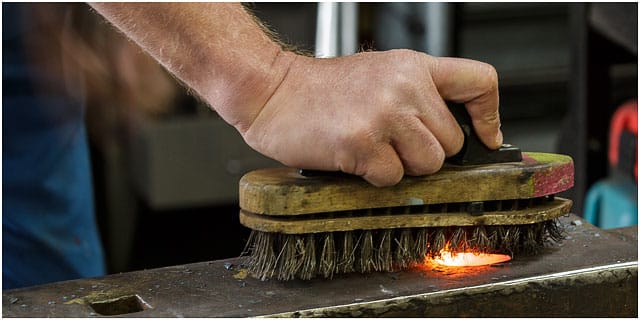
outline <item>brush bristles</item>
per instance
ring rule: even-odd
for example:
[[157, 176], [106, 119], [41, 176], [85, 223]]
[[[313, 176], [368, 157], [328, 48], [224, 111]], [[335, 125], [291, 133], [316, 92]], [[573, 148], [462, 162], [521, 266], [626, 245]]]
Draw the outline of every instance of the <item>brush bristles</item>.
[[380, 239], [378, 240], [379, 245], [376, 256], [376, 261], [375, 265], [376, 267], [376, 271], [392, 270], [392, 248], [391, 243], [393, 235], [392, 230], [388, 229], [386, 230], [382, 230], [379, 235]]
[[524, 225], [429, 228], [414, 228], [334, 232], [298, 235], [292, 235], [252, 231], [244, 255], [248, 257], [246, 263], [251, 273], [263, 280], [273, 278], [280, 280], [291, 280], [296, 278], [305, 280], [317, 277], [331, 278], [336, 274], [356, 272], [365, 273], [376, 271], [395, 271], [404, 269], [424, 262], [425, 258], [438, 256], [441, 250], [448, 246], [449, 250], [494, 253], [504, 253], [514, 255], [529, 255], [539, 253], [547, 241], [559, 242], [564, 238], [563, 229], [553, 220]]
[[355, 236], [353, 231], [350, 231], [342, 233], [342, 247], [338, 255], [340, 259], [336, 264], [336, 273], [350, 273], [355, 271], [356, 252], [355, 252], [357, 245], [354, 245], [354, 240]]
[[320, 259], [319, 272], [323, 277], [328, 278], [332, 277], [336, 270], [336, 263], [337, 258], [335, 248], [335, 243], [333, 233], [326, 233], [323, 240], [322, 245], [322, 249]]

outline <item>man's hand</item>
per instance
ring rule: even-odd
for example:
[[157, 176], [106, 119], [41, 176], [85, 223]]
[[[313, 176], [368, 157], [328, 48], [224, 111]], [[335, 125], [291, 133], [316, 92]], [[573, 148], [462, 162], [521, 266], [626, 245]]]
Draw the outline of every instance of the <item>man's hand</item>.
[[234, 126], [254, 149], [287, 165], [307, 169], [338, 170], [362, 176], [374, 185], [385, 186], [396, 184], [404, 174], [421, 175], [436, 172], [442, 165], [445, 157], [455, 154], [463, 146], [463, 134], [443, 100], [465, 103], [480, 139], [490, 148], [498, 148], [502, 141], [498, 111], [497, 74], [491, 66], [476, 61], [448, 58], [436, 58], [410, 50], [397, 50], [385, 52], [369, 52], [332, 59], [316, 59], [287, 52], [271, 39], [249, 14], [238, 3], [93, 3], [93, 7], [129, 36], [211, 105], [226, 121]]
[[310, 169], [337, 170], [362, 176], [373, 185], [384, 186], [396, 184], [404, 174], [421, 175], [432, 173], [440, 169], [446, 156], [455, 155], [464, 144], [462, 131], [443, 100], [465, 103], [480, 138], [489, 148], [498, 148], [503, 140], [499, 129], [497, 77], [495, 70], [489, 65], [471, 60], [433, 57], [410, 50], [394, 50], [386, 52], [369, 52], [332, 59], [319, 59], [297, 56], [280, 84], [250, 126], [241, 132], [248, 144], [260, 152], [290, 166]]

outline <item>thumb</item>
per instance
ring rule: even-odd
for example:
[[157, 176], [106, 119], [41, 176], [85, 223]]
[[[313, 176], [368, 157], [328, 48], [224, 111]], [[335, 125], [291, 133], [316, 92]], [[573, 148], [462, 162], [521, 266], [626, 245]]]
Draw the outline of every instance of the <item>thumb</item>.
[[503, 137], [500, 129], [498, 79], [497, 73], [494, 67], [488, 64], [473, 60], [457, 58], [434, 58], [431, 70], [431, 75], [438, 91], [443, 99], [458, 103], [464, 103], [473, 123], [476, 132], [483, 143], [492, 149], [498, 149], [502, 143]]

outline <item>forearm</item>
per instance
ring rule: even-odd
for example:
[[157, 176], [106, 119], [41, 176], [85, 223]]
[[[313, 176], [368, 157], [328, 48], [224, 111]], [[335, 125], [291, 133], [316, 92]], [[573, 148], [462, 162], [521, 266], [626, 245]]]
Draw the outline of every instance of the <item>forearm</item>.
[[267, 35], [239, 3], [92, 3], [95, 9], [137, 43], [205, 100], [228, 122], [242, 132], [246, 131], [262, 108], [283, 79], [295, 55], [285, 51]]
[[294, 167], [324, 170], [338, 170], [359, 175], [376, 185], [394, 185], [404, 174], [419, 175], [435, 172], [442, 166], [445, 156], [456, 154], [464, 144], [462, 132], [442, 99], [465, 103], [478, 134], [487, 147], [496, 148], [503, 142], [499, 127], [497, 75], [491, 66], [470, 60], [438, 58], [410, 50], [397, 50], [385, 52], [367, 52], [331, 59], [317, 59], [299, 56], [285, 51], [265, 33], [240, 4], [218, 3], [143, 3], [110, 3], [92, 5], [101, 13], [205, 99], [228, 122], [238, 129], [247, 143], [256, 150], [285, 164]]

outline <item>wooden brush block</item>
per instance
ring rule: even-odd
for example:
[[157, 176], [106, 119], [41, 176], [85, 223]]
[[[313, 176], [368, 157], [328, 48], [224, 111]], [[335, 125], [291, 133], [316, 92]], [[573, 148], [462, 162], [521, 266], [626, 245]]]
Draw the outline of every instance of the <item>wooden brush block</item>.
[[396, 207], [417, 205], [535, 198], [553, 194], [572, 188], [574, 181], [574, 172], [573, 161], [569, 156], [544, 153], [523, 153], [523, 162], [518, 162], [469, 166], [459, 166], [447, 164], [436, 174], [418, 177], [405, 176], [397, 185], [390, 187], [375, 187], [359, 177], [346, 175], [333, 175], [310, 177], [301, 176], [295, 168], [271, 168], [252, 171], [242, 177], [239, 184], [239, 202], [242, 210], [254, 214], [278, 216], [284, 216], [374, 208]]
[[493, 212], [486, 212], [478, 216], [458, 212], [440, 213], [413, 213], [367, 216], [342, 216], [338, 213], [329, 217], [301, 216], [271, 216], [254, 214], [243, 210], [240, 211], [240, 220], [241, 224], [254, 230], [265, 232], [274, 232], [288, 234], [301, 234], [358, 230], [394, 229], [400, 228], [470, 226], [523, 225], [527, 225], [552, 220], [564, 215], [569, 214], [572, 204], [571, 200], [557, 197], [551, 201], [532, 207], [516, 210]]

